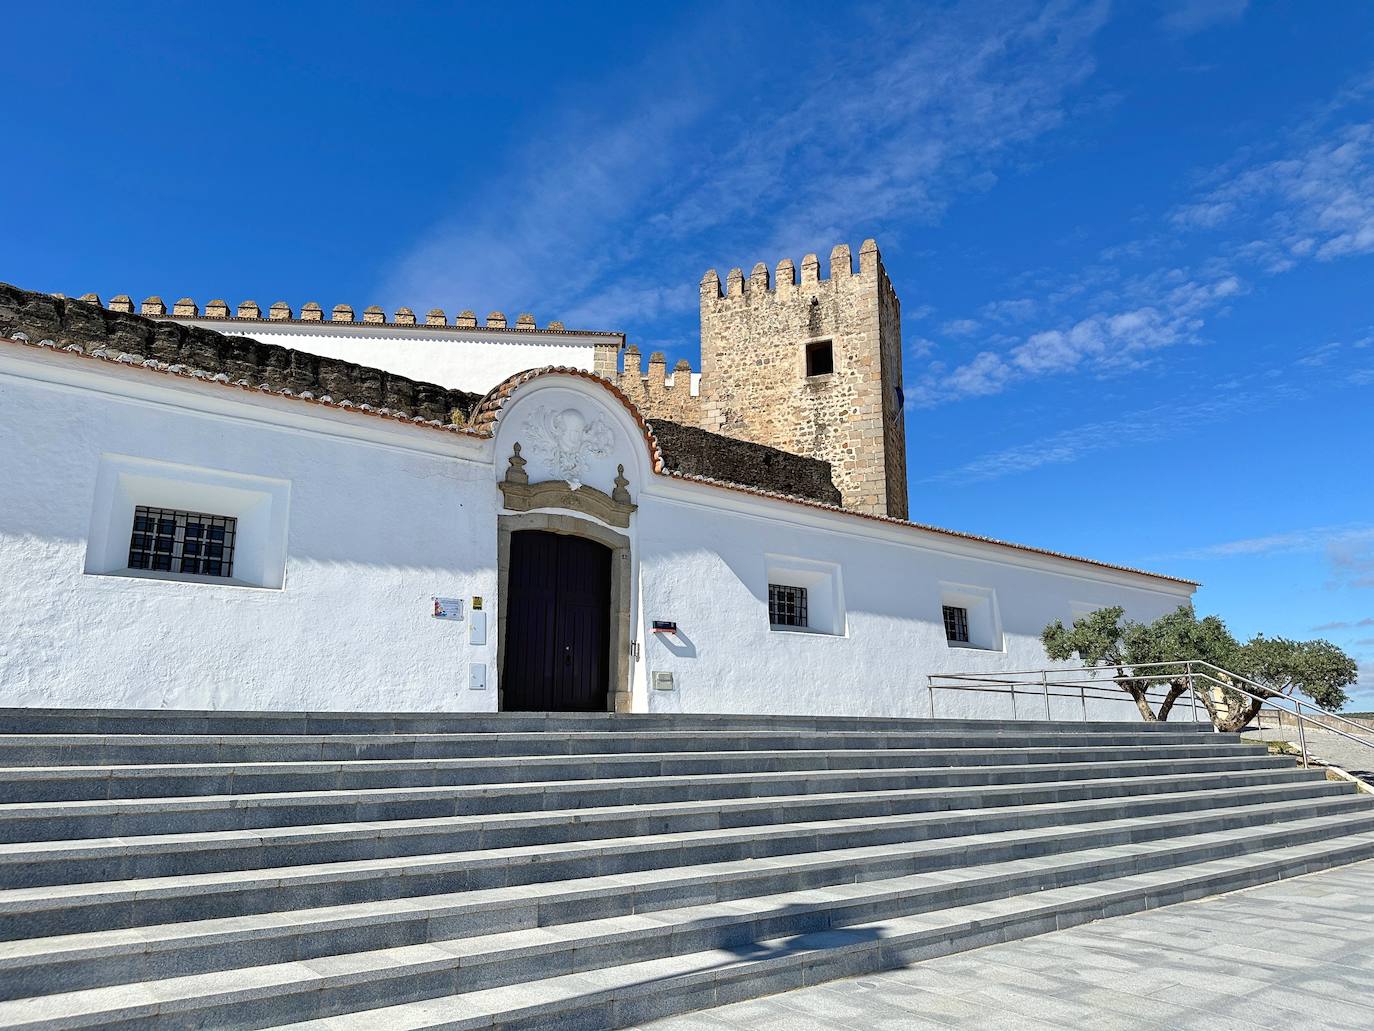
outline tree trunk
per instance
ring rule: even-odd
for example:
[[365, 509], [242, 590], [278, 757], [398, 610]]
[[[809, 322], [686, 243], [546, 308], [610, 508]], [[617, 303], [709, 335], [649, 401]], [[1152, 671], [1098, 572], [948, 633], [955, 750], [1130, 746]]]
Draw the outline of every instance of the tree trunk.
[[1170, 713], [1178, 698], [1188, 691], [1189, 685], [1187, 680], [1180, 678], [1170, 682], [1168, 692], [1159, 707], [1158, 716], [1159, 721], [1167, 721]]

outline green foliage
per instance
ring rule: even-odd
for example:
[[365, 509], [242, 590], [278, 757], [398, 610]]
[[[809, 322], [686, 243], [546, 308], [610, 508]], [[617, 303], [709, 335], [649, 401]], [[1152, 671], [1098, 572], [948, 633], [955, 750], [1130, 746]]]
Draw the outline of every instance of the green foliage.
[[[1284, 696], [1299, 690], [1329, 712], [1340, 708], [1349, 697], [1343, 689], [1356, 681], [1358, 674], [1357, 662], [1328, 640], [1297, 641], [1260, 635], [1241, 645], [1219, 617], [1209, 616], [1199, 620], [1188, 604], [1147, 624], [1123, 619], [1124, 610], [1118, 606], [1103, 608], [1075, 620], [1070, 628], [1059, 621], [1047, 625], [1040, 636], [1050, 660], [1066, 661], [1077, 656], [1085, 665], [1115, 667], [1117, 685], [1133, 697], [1145, 720], [1166, 719], [1176, 699], [1189, 689], [1184, 675], [1168, 680], [1149, 678], [1146, 674], [1159, 672], [1158, 663], [1202, 661], [1253, 681], [1258, 692]], [[1223, 674], [1215, 674], [1198, 694], [1219, 728], [1235, 730], [1246, 725], [1263, 703], [1234, 689]], [[1162, 688], [1166, 691], [1156, 715], [1150, 692]]]
[[1243, 647], [1239, 661], [1233, 670], [1276, 692], [1289, 694], [1296, 689], [1310, 696], [1317, 705], [1329, 711], [1337, 711], [1349, 698], [1344, 688], [1354, 683], [1358, 676], [1358, 662], [1327, 640], [1296, 641], [1280, 637], [1270, 638], [1260, 634]]

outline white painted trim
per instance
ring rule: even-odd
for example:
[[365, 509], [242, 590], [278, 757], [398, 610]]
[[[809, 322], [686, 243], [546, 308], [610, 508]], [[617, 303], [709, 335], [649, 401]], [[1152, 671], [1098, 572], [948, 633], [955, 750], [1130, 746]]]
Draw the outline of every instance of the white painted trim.
[[246, 422], [366, 443], [376, 446], [491, 464], [491, 440], [314, 404], [303, 400], [236, 388], [221, 383], [200, 381], [106, 361], [93, 368], [83, 366], [95, 360], [39, 348], [0, 347], [0, 374], [66, 391], [94, 393], [131, 404], [172, 409], [191, 415], [234, 423]]
[[651, 478], [643, 490], [644, 497], [679, 506], [729, 512], [769, 523], [787, 523], [797, 526], [847, 534], [855, 537], [892, 543], [927, 553], [957, 556], [1000, 566], [1011, 566], [1158, 593], [1177, 595], [1182, 603], [1190, 600], [1196, 588], [1172, 580], [1106, 568], [1090, 562], [1023, 551], [1018, 548], [945, 535], [915, 526], [899, 526], [730, 489], [660, 475]]

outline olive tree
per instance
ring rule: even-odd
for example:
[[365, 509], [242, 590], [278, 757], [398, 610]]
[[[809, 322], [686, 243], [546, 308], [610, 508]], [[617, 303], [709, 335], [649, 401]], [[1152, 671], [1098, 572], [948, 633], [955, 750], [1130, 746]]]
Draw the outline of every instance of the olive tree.
[[[1050, 659], [1063, 661], [1076, 657], [1085, 664], [1112, 670], [1114, 683], [1130, 696], [1146, 721], [1167, 720], [1177, 701], [1191, 689], [1186, 667], [1162, 670], [1157, 664], [1192, 660], [1210, 663], [1227, 673], [1212, 671], [1196, 680], [1197, 696], [1219, 731], [1239, 731], [1253, 720], [1266, 699], [1302, 692], [1323, 708], [1333, 712], [1348, 700], [1344, 688], [1355, 682], [1358, 672], [1356, 661], [1326, 640], [1298, 641], [1260, 635], [1243, 644], [1237, 641], [1220, 618], [1211, 615], [1198, 620], [1191, 606], [1185, 605], [1147, 624], [1126, 620], [1121, 606], [1105, 607], [1075, 620], [1069, 628], [1059, 621], [1047, 625], [1040, 636]], [[1234, 676], [1247, 678], [1246, 693], [1229, 686]], [[1156, 710], [1149, 693], [1151, 688], [1164, 688]], [[1151, 674], [1171, 673], [1166, 677]]]

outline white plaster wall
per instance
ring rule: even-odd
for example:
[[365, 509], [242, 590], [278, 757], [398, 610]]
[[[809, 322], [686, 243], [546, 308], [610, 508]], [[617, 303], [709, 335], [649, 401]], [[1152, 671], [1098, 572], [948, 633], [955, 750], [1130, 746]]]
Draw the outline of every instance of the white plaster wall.
[[222, 333], [247, 337], [313, 354], [349, 361], [451, 388], [484, 393], [517, 372], [551, 365], [593, 370], [595, 343], [611, 339], [544, 333], [538, 331], [502, 332], [498, 331], [355, 326], [326, 323], [312, 325], [212, 320], [194, 322]]
[[[677, 621], [678, 636], [645, 634], [643, 673], [636, 695], [641, 707], [656, 711], [737, 712], [929, 716], [928, 674], [1041, 668], [1048, 665], [1038, 635], [1048, 621], [1073, 618], [1075, 605], [1123, 605], [1132, 619], [1152, 619], [1189, 600], [1189, 587], [1081, 565], [864, 521], [698, 485], [657, 481], [640, 500], [638, 544], [644, 627], [656, 619]], [[842, 583], [845, 633], [835, 636], [770, 630], [767, 607], [767, 564], [780, 554], [837, 565]], [[986, 651], [949, 647], [941, 619], [941, 581], [993, 591], [1003, 632], [1001, 650]], [[940, 690], [935, 699], [939, 716], [1012, 717], [1010, 698]], [[1121, 702], [1089, 702], [1091, 718], [1140, 719], [1124, 694]], [[1021, 697], [1016, 711], [1022, 719], [1044, 719], [1044, 700]], [[1079, 700], [1051, 699], [1055, 718], [1082, 717]], [[647, 677], [655, 671], [672, 671], [676, 688], [670, 692], [649, 689]]]
[[[0, 576], [0, 705], [22, 705], [365, 710], [491, 710], [495, 708], [494, 633], [482, 648], [467, 644], [467, 624], [433, 619], [431, 596], [493, 598], [496, 589], [494, 516], [497, 503], [488, 450], [482, 442], [206, 384], [171, 381], [142, 370], [95, 366], [66, 355], [26, 350], [0, 359]], [[83, 574], [99, 459], [109, 453], [290, 482], [285, 587], [279, 590]], [[468, 662], [488, 663], [487, 690], [468, 690]]]

